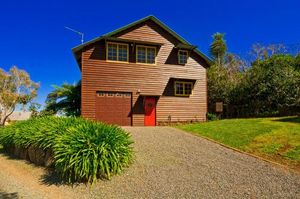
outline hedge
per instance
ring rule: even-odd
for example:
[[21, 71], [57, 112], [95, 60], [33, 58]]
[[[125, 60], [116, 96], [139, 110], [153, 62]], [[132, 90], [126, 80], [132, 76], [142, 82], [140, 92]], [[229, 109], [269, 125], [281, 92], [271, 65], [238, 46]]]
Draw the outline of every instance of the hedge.
[[124, 168], [128, 166], [132, 160], [133, 156], [132, 140], [129, 134], [122, 129], [120, 127], [74, 117], [43, 117], [41, 118], [34, 118], [26, 121], [22, 121], [5, 127], [0, 128], [0, 143], [7, 149], [11, 148], [36, 149], [43, 150], [47, 155], [49, 151], [53, 154], [55, 172], [59, 173], [62, 179], [68, 182], [81, 182], [83, 181], [93, 183], [98, 178], [103, 178], [110, 179], [112, 175], [120, 173]]

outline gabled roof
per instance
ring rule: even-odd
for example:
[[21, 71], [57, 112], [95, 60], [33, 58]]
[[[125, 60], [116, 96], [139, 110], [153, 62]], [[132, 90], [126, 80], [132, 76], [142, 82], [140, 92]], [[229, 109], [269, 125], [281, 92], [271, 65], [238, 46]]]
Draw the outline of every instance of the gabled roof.
[[[127, 25], [115, 30], [101, 36], [93, 39], [89, 41], [77, 46], [73, 48], [72, 49], [73, 53], [77, 60], [76, 52], [77, 53], [83, 49], [84, 48], [90, 45], [103, 39], [109, 38], [118, 33], [142, 23], [146, 21], [151, 20], [157, 24], [174, 37], [182, 43], [179, 45], [186, 46], [194, 46], [187, 41], [175, 32], [165, 24], [158, 19], [154, 16], [152, 15], [150, 15], [146, 17], [131, 23]], [[192, 50], [206, 61], [208, 65], [211, 65], [212, 61], [210, 58], [200, 51], [195, 47]]]

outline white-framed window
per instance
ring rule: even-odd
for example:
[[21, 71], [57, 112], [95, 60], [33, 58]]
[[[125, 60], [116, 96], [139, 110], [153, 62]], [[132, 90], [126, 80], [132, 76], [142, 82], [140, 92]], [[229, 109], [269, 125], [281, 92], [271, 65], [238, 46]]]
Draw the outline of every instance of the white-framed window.
[[137, 63], [150, 64], [155, 64], [156, 62], [156, 47], [148, 46], [137, 45], [136, 48], [136, 61]]
[[179, 81], [175, 81], [174, 86], [175, 96], [188, 96], [192, 94], [193, 84], [192, 82]]
[[188, 56], [188, 51], [186, 50], [178, 50], [178, 62], [179, 64], [183, 64], [183, 65], [187, 63], [188, 58], [189, 54]]
[[129, 58], [128, 48], [128, 44], [120, 43], [111, 42], [107, 42], [107, 52], [106, 54], [107, 60], [111, 61], [124, 62], [128, 62]]

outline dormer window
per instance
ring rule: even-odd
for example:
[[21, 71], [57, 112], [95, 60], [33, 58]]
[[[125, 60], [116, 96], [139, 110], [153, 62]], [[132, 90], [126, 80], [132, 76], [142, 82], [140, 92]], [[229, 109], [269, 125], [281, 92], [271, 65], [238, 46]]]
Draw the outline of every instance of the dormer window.
[[124, 62], [128, 62], [128, 44], [120, 43], [108, 42], [107, 45], [107, 60], [112, 61]]
[[156, 47], [149, 46], [145, 46], [137, 45], [136, 50], [136, 61], [137, 63], [148, 64], [155, 64], [156, 52]]
[[178, 53], [178, 64], [182, 64], [183, 65], [187, 63], [188, 55], [188, 51], [184, 50], [179, 50]]

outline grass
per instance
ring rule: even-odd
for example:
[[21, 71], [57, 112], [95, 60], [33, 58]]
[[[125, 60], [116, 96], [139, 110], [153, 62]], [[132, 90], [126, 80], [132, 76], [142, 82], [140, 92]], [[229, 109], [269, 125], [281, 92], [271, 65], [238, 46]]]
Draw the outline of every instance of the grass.
[[282, 163], [287, 164], [296, 169], [300, 169], [300, 117], [283, 117], [279, 118], [265, 118], [243, 119], [228, 119], [203, 123], [179, 125], [176, 127], [191, 133], [209, 138], [234, 148], [270, 159]]

